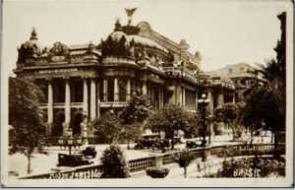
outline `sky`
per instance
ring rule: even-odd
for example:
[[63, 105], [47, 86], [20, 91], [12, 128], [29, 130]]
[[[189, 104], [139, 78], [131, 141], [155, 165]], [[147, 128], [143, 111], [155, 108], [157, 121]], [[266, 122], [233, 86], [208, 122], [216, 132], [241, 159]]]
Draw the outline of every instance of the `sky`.
[[151, 24], [152, 29], [158, 32], [174, 41], [178, 42], [182, 39], [186, 39], [190, 46], [189, 51], [193, 53], [197, 51], [201, 52], [202, 58], [201, 69], [208, 71], [217, 69], [229, 64], [244, 62], [251, 64], [255, 62], [263, 64], [267, 60], [276, 56], [273, 50], [277, 41], [280, 37], [280, 23], [277, 17], [279, 13], [288, 9], [292, 6], [291, 1], [278, 1], [266, 0], [264, 1], [244, 0], [237, 1], [231, 0], [216, 1], [194, 0], [117, 0], [55, 1], [51, 0], [43, 1], [32, 1], [11, 0], [4, 2], [3, 13], [3, 28], [2, 35], [3, 39], [2, 50], [2, 60], [5, 65], [4, 70], [5, 68], [11, 76], [16, 65], [17, 53], [17, 47], [29, 39], [32, 28], [36, 28], [41, 46], [45, 46], [50, 47], [55, 41], [60, 41], [66, 44], [83, 44], [91, 42], [99, 43], [102, 38], [106, 38], [113, 30], [116, 18], [119, 18], [122, 24], [128, 23], [124, 8], [129, 7], [138, 7], [133, 17], [132, 23], [136, 24], [141, 21], [146, 21]]

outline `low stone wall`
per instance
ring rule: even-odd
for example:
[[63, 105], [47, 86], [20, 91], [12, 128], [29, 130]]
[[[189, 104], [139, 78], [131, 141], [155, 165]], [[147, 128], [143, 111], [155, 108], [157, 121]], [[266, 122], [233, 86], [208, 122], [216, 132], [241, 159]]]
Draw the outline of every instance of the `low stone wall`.
[[[191, 149], [190, 150], [196, 159], [202, 157], [205, 159], [210, 155], [214, 155], [219, 157], [240, 156], [253, 155], [257, 154], [262, 155], [268, 155], [273, 154], [275, 149], [273, 144], [235, 144], [233, 145], [225, 145], [208, 147]], [[84, 179], [90, 179], [99, 178], [101, 173], [101, 165], [90, 165], [86, 166], [77, 167], [64, 171], [60, 171], [49, 173], [37, 175], [27, 176], [19, 179], [71, 179], [75, 178]], [[164, 165], [174, 163], [174, 157], [179, 154], [180, 150], [171, 152], [163, 153], [156, 156], [131, 160], [128, 162], [129, 168], [131, 173], [136, 172], [142, 171], [149, 167], [155, 166], [160, 167]], [[285, 154], [285, 144], [279, 144], [276, 151], [280, 154]]]

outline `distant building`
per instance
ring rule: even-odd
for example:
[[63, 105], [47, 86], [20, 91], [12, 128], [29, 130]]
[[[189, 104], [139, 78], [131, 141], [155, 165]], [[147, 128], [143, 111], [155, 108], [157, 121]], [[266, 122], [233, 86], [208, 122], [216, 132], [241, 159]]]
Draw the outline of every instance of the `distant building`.
[[261, 69], [261, 65], [253, 66], [250, 65], [246, 63], [240, 63], [236, 64], [228, 65], [220, 69], [213, 71], [205, 73], [210, 76], [211, 80], [231, 80], [235, 88], [235, 92], [234, 101], [236, 102], [240, 102], [244, 100], [245, 96], [245, 92], [249, 89], [254, 87], [257, 85], [261, 85], [264, 81], [260, 72], [257, 72]]
[[[199, 68], [201, 57], [199, 52], [193, 54], [188, 51], [189, 46], [185, 40], [176, 43], [152, 29], [149, 23], [141, 22], [133, 26], [129, 16], [128, 25], [122, 25], [117, 19], [113, 30], [108, 37], [100, 42], [78, 45], [67, 45], [61, 42], [56, 42], [47, 48], [41, 48], [36, 30], [32, 31], [30, 39], [21, 45], [18, 56], [17, 67], [14, 72], [19, 77], [25, 77], [34, 79], [44, 92], [47, 97], [47, 101], [43, 102], [42, 107], [47, 113], [46, 118], [48, 125], [48, 136], [66, 136], [68, 131], [72, 131], [73, 135], [82, 136], [86, 138], [93, 135], [92, 130], [81, 124], [85, 114], [87, 122], [98, 118], [108, 110], [112, 109], [116, 112], [126, 106], [133, 95], [138, 94], [144, 95], [155, 108], [161, 108], [167, 104], [174, 104], [182, 106], [191, 111], [196, 111], [198, 95], [206, 88], [215, 89], [218, 82], [212, 86], [203, 85], [198, 78], [200, 70]], [[233, 89], [233, 86], [221, 85], [218, 92], [221, 105], [223, 98], [223, 89]]]

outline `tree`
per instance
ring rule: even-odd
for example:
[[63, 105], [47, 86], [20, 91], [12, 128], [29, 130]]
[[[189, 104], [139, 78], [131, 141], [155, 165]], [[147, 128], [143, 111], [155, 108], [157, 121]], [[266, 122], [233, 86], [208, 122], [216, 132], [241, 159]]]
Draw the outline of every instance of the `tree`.
[[228, 103], [226, 104], [224, 104], [223, 107], [217, 108], [215, 111], [215, 119], [216, 121], [220, 121], [229, 126], [232, 130], [233, 136], [233, 140], [236, 139], [234, 138], [241, 135], [239, 133], [240, 131], [237, 124], [238, 124], [239, 110], [238, 106], [234, 104]]
[[182, 151], [181, 151], [177, 157], [176, 156], [175, 160], [178, 164], [179, 166], [180, 167], [184, 169], [184, 176], [186, 179], [187, 175], [187, 168], [193, 160], [194, 158], [191, 152], [188, 152], [190, 151], [186, 149]]
[[142, 125], [143, 121], [147, 118], [148, 114], [151, 110], [148, 105], [146, 100], [143, 96], [139, 96], [137, 95], [132, 97], [127, 107], [124, 108], [119, 115], [120, 121], [123, 126], [121, 138], [122, 137], [127, 140], [128, 146], [128, 150], [130, 147], [130, 141], [135, 140], [136, 140], [140, 137], [142, 130]]
[[[252, 91], [250, 96], [247, 98], [245, 107], [242, 109], [242, 113], [243, 113], [240, 118], [240, 122], [246, 126], [250, 127], [252, 129], [251, 131], [262, 128], [265, 124], [265, 127], [269, 129], [275, 134], [276, 134], [279, 129], [283, 127], [282, 124], [284, 119], [285, 119], [283, 115], [281, 115], [279, 108], [279, 107], [276, 103], [275, 97], [273, 94], [271, 89], [266, 87], [267, 86], [262, 86], [257, 89]], [[275, 144], [278, 144], [277, 139], [275, 135]]]
[[110, 145], [110, 147], [105, 150], [102, 157], [101, 156], [102, 172], [101, 178], [126, 178], [130, 176], [129, 171], [129, 169], [123, 153], [119, 146], [117, 145]]
[[143, 122], [147, 117], [151, 109], [151, 108], [148, 104], [144, 96], [142, 95], [135, 95], [134, 97], [133, 95], [127, 107], [124, 108], [120, 114], [120, 118], [123, 124], [130, 124], [136, 122]]
[[120, 139], [123, 140], [127, 140], [127, 149], [130, 149], [130, 143], [131, 141], [135, 141], [139, 139], [142, 133], [142, 128], [140, 124], [136, 125], [137, 124], [133, 124], [131, 125], [123, 125], [122, 128], [122, 132], [120, 136]]
[[42, 112], [40, 108], [39, 109], [40, 103], [44, 98], [44, 95], [37, 85], [33, 81], [23, 78], [10, 78], [9, 83], [9, 122], [12, 127], [9, 133], [9, 142], [10, 150], [9, 150], [11, 154], [18, 152], [22, 153], [26, 156], [28, 160], [27, 171], [28, 175], [31, 171], [31, 160], [33, 152], [37, 149], [40, 153], [42, 150], [43, 141], [45, 136], [45, 127], [44, 123], [42, 119]]
[[151, 128], [152, 131], [154, 131], [158, 132], [163, 131], [165, 134], [165, 139], [170, 139], [172, 143], [171, 149], [174, 149], [174, 138], [177, 134], [178, 131], [181, 130], [187, 133], [193, 124], [194, 123], [191, 123], [193, 115], [188, 112], [181, 107], [180, 106], [172, 105], [168, 105], [163, 108], [159, 110], [158, 110], [151, 114], [147, 121], [147, 126]]
[[102, 143], [109, 143], [107, 144], [113, 143], [118, 141], [121, 133], [122, 128], [120, 123], [120, 119], [118, 118], [116, 114], [111, 111], [109, 111], [103, 115], [98, 119], [92, 122], [94, 123], [90, 124], [93, 125], [95, 130], [95, 134], [97, 141], [97, 142]]
[[[277, 146], [280, 136], [280, 132], [285, 130], [286, 103], [286, 11], [277, 16], [281, 22], [281, 39], [277, 42], [277, 46], [273, 49], [276, 51], [276, 58], [269, 61], [265, 67], [263, 67], [261, 72], [265, 80], [264, 86], [259, 86], [256, 89], [252, 90], [251, 94], [247, 100], [247, 104], [243, 110], [242, 115], [241, 121], [249, 125], [260, 127], [260, 123], [265, 123], [266, 127], [272, 130], [275, 135], [275, 146]], [[250, 120], [253, 123], [249, 123]]]

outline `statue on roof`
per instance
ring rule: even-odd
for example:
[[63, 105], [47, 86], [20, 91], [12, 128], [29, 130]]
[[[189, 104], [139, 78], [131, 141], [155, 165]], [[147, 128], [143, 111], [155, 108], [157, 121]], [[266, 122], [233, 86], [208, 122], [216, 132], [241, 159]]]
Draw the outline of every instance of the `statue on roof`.
[[53, 45], [53, 46], [49, 51], [52, 56], [60, 56], [67, 55], [69, 54], [69, 50], [68, 46], [60, 42], [55, 42]]
[[128, 25], [131, 25], [132, 17], [134, 13], [137, 9], [138, 8], [125, 8], [126, 13], [128, 17]]

